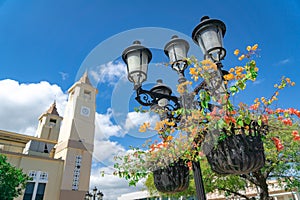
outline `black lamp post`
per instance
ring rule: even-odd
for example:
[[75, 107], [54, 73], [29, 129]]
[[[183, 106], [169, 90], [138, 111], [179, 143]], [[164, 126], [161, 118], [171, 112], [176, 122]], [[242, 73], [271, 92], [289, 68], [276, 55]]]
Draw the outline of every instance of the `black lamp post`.
[[104, 196], [102, 192], [99, 190], [99, 192], [96, 186], [95, 186], [91, 193], [88, 191], [86, 192], [85, 196], [85, 200], [103, 200], [103, 196]]
[[[190, 109], [193, 108], [197, 108], [198, 102], [194, 100], [195, 94], [194, 92], [204, 85], [201, 84], [195, 88], [193, 92], [189, 93], [184, 93], [179, 97], [173, 96], [170, 88], [162, 83], [162, 80], [158, 80], [157, 84], [150, 91], [142, 89], [142, 84], [147, 78], [148, 65], [151, 60], [152, 55], [149, 49], [141, 45], [140, 41], [135, 41], [134, 43], [123, 51], [122, 57], [127, 66], [128, 74], [128, 80], [133, 82], [136, 93], [136, 99], [142, 106], [150, 106], [152, 108], [170, 111], [176, 110], [182, 107]], [[206, 16], [201, 19], [200, 24], [193, 30], [192, 37], [194, 41], [201, 49], [204, 55], [204, 59], [208, 59], [217, 64], [218, 68], [210, 82], [205, 84], [207, 88], [213, 90], [212, 94], [217, 98], [221, 94], [226, 92], [226, 88], [223, 82], [222, 66], [220, 61], [224, 59], [226, 51], [223, 47], [223, 39], [226, 29], [225, 25], [222, 21], [210, 18]], [[178, 73], [179, 77], [178, 82], [182, 83], [186, 81], [184, 74], [184, 72], [187, 67], [187, 62], [185, 61], [189, 48], [188, 42], [175, 36], [173, 36], [171, 40], [166, 44], [164, 50], [170, 61], [172, 69]], [[200, 200], [206, 200], [201, 172], [200, 163], [198, 162], [193, 162], [193, 168], [197, 197]]]

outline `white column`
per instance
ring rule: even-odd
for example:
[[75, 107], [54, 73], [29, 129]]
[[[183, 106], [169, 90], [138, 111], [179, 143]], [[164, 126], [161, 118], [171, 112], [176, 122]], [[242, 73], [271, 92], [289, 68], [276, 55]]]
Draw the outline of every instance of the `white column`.
[[293, 197], [294, 195], [295, 200], [300, 200], [300, 193], [298, 192], [293, 192]]
[[38, 187], [38, 182], [39, 184], [38, 180], [39, 182], [40, 173], [42, 172], [38, 171], [36, 173], [36, 179], [34, 183], [34, 188], [32, 196], [32, 199], [30, 200], [35, 200], [36, 195]]

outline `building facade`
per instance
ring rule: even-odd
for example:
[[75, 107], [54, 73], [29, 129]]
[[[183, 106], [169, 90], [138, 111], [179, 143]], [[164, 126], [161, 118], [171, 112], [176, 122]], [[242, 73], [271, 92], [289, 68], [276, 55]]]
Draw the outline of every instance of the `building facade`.
[[86, 72], [68, 91], [69, 95], [64, 117], [61, 117], [57, 111], [55, 102], [51, 105], [49, 109], [39, 117], [38, 127], [35, 136], [29, 136], [11, 132], [0, 130], [0, 153], [6, 155], [9, 162], [18, 168], [20, 168], [33, 179], [27, 183], [26, 188], [21, 196], [15, 200], [82, 200], [89, 188], [90, 175], [94, 142], [96, 100], [97, 89], [92, 86]]

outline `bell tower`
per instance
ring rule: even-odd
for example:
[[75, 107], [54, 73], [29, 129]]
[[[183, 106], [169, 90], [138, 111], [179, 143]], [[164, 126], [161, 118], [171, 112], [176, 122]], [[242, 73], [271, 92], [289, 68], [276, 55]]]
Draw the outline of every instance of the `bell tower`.
[[[39, 122], [38, 127], [36, 133], [36, 137], [48, 140], [57, 141], [58, 139], [61, 122], [63, 118], [61, 117], [57, 111], [56, 104], [56, 102], [54, 102], [47, 111], [42, 114], [39, 118]], [[52, 143], [48, 143], [30, 140], [26, 145], [23, 152], [25, 154], [31, 155], [35, 155], [47, 157], [51, 156], [54, 151], [54, 144]]]
[[60, 116], [59, 115], [59, 114], [56, 107], [56, 103], [54, 100], [54, 102], [46, 112], [42, 114], [39, 118], [39, 122], [38, 127], [36, 133], [36, 137], [45, 139], [57, 141], [58, 139], [61, 122], [63, 118]]
[[68, 90], [69, 95], [64, 116], [64, 119], [61, 126], [58, 139], [58, 143], [56, 147], [55, 158], [59, 158], [65, 161], [61, 187], [60, 200], [66, 200], [70, 199], [79, 200], [84, 199], [85, 192], [89, 190], [90, 173], [91, 169], [92, 155], [94, 147], [95, 116], [96, 109], [95, 98], [96, 100], [97, 89], [92, 86], [89, 80], [87, 72], [85, 72], [81, 78]]

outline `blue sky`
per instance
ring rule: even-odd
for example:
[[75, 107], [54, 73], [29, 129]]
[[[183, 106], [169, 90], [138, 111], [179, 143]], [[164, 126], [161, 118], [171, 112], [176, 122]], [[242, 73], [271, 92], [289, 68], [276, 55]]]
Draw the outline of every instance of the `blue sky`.
[[[134, 143], [134, 137], [129, 136], [123, 137], [127, 130], [121, 130], [125, 127], [111, 111], [119, 104], [127, 108], [121, 112], [128, 114], [134, 106], [131, 101], [121, 102], [119, 93], [124, 85], [132, 94], [131, 85], [123, 76], [125, 72], [124, 64], [118, 59], [124, 49], [131, 44], [135, 36], [150, 46], [156, 48], [153, 65], [161, 60], [166, 59], [154, 42], [160, 42], [162, 49], [167, 41], [161, 33], [172, 33], [177, 31], [184, 36], [190, 37], [193, 29], [199, 22], [201, 17], [205, 15], [222, 20], [226, 24], [227, 30], [224, 40], [224, 45], [227, 51], [227, 55], [223, 63], [226, 70], [239, 63], [233, 53], [236, 48], [244, 49], [248, 45], [258, 43], [261, 50], [257, 62], [260, 69], [257, 84], [249, 84], [247, 91], [237, 96], [236, 101], [243, 100], [251, 102], [256, 96], [268, 96], [272, 94], [274, 84], [284, 75], [289, 77], [296, 82], [296, 86], [285, 90], [279, 97], [278, 106], [295, 107], [299, 109], [300, 75], [299, 68], [300, 58], [298, 54], [300, 45], [300, 2], [296, 0], [270, 0], [238, 1], [232, 0], [224, 1], [212, 0], [194, 1], [190, 0], [182, 1], [147, 1], [135, 0], [121, 1], [113, 0], [109, 1], [97, 0], [82, 1], [76, 0], [54, 1], [46, 0], [42, 1], [32, 0], [25, 1], [17, 0], [0, 0], [0, 83], [6, 86], [6, 90], [0, 88], [2, 101], [1, 111], [10, 115], [0, 115], [3, 123], [0, 123], [0, 129], [9, 130], [28, 133], [36, 128], [38, 115], [47, 108], [55, 98], [62, 104], [60, 108], [62, 112], [66, 97], [65, 92], [77, 79], [86, 68], [113, 69], [109, 71], [99, 71], [98, 76], [98, 84], [97, 111], [101, 133], [105, 135], [99, 136], [96, 142], [108, 144], [112, 147], [126, 148], [130, 143]], [[26, 116], [27, 120], [22, 120], [24, 115], [17, 121], [20, 128], [9, 126], [8, 118], [15, 119], [21, 115], [13, 110], [18, 106], [30, 110], [31, 106], [40, 107], [32, 116]], [[99, 182], [96, 177], [98, 164], [94, 163], [93, 168], [95, 177], [91, 183], [103, 188], [104, 192], [109, 199], [116, 199], [109, 187], [105, 185], [105, 181]], [[9, 91], [20, 91], [26, 86], [34, 86], [45, 89], [35, 93], [31, 89], [18, 101], [10, 101], [14, 92]], [[166, 79], [172, 83], [176, 80], [175, 73], [165, 71]], [[202, 55], [196, 45], [191, 42], [192, 53], [198, 56]], [[149, 75], [149, 82], [153, 83], [157, 75], [154, 69]], [[130, 191], [123, 184], [121, 192]], [[162, 28], [167, 30], [160, 32], [156, 29]], [[151, 27], [152, 32], [142, 27]], [[110, 158], [101, 156], [98, 160]], [[7, 79], [12, 80], [8, 84]]]

